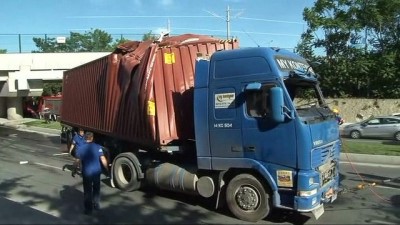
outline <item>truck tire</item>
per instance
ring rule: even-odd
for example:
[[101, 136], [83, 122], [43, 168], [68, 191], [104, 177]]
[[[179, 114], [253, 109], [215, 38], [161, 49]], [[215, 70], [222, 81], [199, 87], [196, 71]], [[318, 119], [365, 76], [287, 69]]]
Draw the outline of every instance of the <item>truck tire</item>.
[[241, 174], [234, 177], [229, 183], [226, 190], [226, 202], [229, 209], [233, 215], [242, 220], [252, 222], [256, 222], [265, 218], [269, 214], [271, 206], [270, 196], [261, 182], [257, 178], [250, 174]]
[[115, 184], [120, 190], [127, 191], [133, 191], [139, 189], [141, 185], [141, 181], [139, 179], [138, 172], [136, 168], [140, 165], [134, 165], [138, 163], [138, 161], [131, 158], [136, 156], [131, 153], [122, 153], [115, 159], [112, 172], [113, 174]]

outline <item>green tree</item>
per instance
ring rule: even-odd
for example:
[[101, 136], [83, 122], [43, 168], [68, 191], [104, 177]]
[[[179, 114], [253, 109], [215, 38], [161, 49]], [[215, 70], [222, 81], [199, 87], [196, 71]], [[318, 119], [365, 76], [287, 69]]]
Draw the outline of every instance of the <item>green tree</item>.
[[142, 38], [142, 41], [153, 40], [153, 41], [158, 39], [156, 35], [152, 33], [151, 29], [149, 32], [144, 34]]
[[[308, 27], [297, 47], [299, 53], [312, 60], [319, 60], [323, 64], [317, 68], [322, 77], [321, 85], [326, 96], [333, 97], [347, 97], [400, 98], [400, 65], [396, 64], [400, 59], [399, 55], [400, 45], [400, 22], [399, 18], [400, 12], [400, 0], [317, 0], [313, 7], [305, 8], [303, 15]], [[323, 50], [326, 54], [322, 56], [316, 56], [311, 52], [316, 49]]]
[[57, 43], [56, 38], [45, 38], [47, 39], [39, 38], [33, 38], [33, 42], [34, 41], [38, 50], [32, 52], [106, 52], [113, 51], [117, 45], [128, 40], [122, 38], [117, 40], [113, 42], [111, 35], [104, 31], [97, 29], [92, 30], [83, 34], [74, 32], [70, 32], [70, 36], [66, 38], [66, 43]]
[[57, 95], [57, 93], [61, 93], [62, 91], [62, 82], [58, 81], [52, 81], [48, 82], [45, 82], [43, 85], [43, 89], [42, 96], [48, 96]]
[[7, 52], [7, 50], [5, 49], [0, 49], [0, 54], [8, 53]]

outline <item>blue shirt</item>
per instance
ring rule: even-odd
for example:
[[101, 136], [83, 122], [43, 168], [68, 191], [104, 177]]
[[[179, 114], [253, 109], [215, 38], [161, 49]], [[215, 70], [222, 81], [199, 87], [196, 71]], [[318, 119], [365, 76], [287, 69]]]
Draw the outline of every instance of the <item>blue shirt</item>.
[[82, 168], [82, 175], [85, 176], [91, 176], [100, 175], [102, 172], [102, 170], [100, 162], [100, 156], [103, 156], [103, 151], [101, 146], [93, 142], [91, 142], [80, 146], [77, 150], [77, 157], [81, 160]]
[[85, 143], [86, 143], [86, 141], [84, 137], [84, 136], [79, 135], [79, 133], [78, 133], [73, 137], [72, 144], [74, 144], [76, 147], [77, 150], [79, 147]]

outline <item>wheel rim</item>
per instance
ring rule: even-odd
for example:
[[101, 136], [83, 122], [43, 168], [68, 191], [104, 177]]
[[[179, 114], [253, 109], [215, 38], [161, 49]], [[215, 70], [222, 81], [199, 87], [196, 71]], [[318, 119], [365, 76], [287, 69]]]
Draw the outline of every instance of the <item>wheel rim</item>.
[[132, 171], [129, 166], [130, 165], [125, 164], [121, 164], [120, 168], [118, 170], [118, 176], [120, 179], [122, 183], [127, 184], [131, 182], [132, 176]]
[[398, 141], [400, 141], [400, 133], [398, 133], [395, 135], [395, 139]]
[[353, 131], [351, 134], [351, 137], [354, 138], [359, 138], [360, 135], [359, 134], [357, 131]]
[[236, 203], [239, 207], [241, 209], [245, 211], [253, 211], [257, 209], [260, 203], [260, 195], [259, 191], [255, 188], [251, 186], [240, 186], [236, 192], [235, 197]]

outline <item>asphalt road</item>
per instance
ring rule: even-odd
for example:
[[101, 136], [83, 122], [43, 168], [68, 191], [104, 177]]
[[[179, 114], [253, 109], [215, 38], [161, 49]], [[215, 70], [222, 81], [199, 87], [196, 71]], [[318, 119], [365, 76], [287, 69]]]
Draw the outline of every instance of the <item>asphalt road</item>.
[[[0, 223], [9, 224], [114, 224], [118, 223], [141, 224], [196, 224], [200, 223], [215, 224], [247, 224], [245, 222], [235, 219], [224, 209], [215, 211], [211, 202], [197, 197], [168, 192], [145, 190], [133, 192], [123, 192], [110, 187], [108, 180], [104, 177], [102, 184], [101, 211], [91, 216], [82, 215], [83, 208], [82, 201], [83, 194], [82, 183], [80, 177], [72, 177], [68, 167], [72, 164], [71, 157], [61, 154], [66, 146], [60, 144], [58, 136], [46, 136], [35, 133], [27, 133], [5, 128], [0, 128]], [[334, 203], [325, 205], [325, 212], [319, 220], [315, 220], [310, 213], [300, 213], [284, 210], [275, 210], [264, 220], [258, 224], [400, 224], [400, 178], [396, 180], [400, 167], [389, 167], [373, 165], [363, 165], [341, 164], [341, 177], [343, 190]], [[362, 183], [362, 179], [366, 185], [360, 189], [356, 187]], [[373, 183], [377, 185], [367, 186]], [[65, 165], [67, 169], [63, 171]]]

